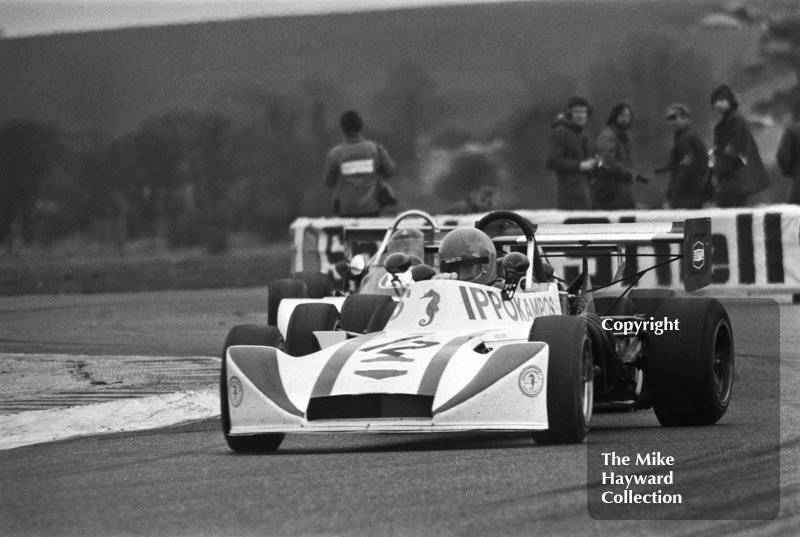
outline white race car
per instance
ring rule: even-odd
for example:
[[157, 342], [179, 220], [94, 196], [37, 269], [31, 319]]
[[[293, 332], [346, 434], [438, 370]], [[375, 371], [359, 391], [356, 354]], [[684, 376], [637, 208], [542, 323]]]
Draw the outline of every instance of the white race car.
[[[276, 326], [243, 325], [232, 328], [225, 343], [221, 372], [221, 419], [227, 445], [235, 451], [268, 451], [277, 449], [287, 433], [375, 432], [530, 431], [537, 443], [576, 443], [585, 440], [595, 405], [621, 405], [627, 408], [653, 408], [663, 425], [713, 424], [723, 416], [730, 399], [733, 376], [733, 337], [727, 313], [715, 299], [677, 299], [660, 294], [638, 302], [639, 314], [626, 291], [617, 296], [595, 297], [586, 273], [566, 287], [554, 279], [544, 260], [547, 252], [603, 249], [612, 252], [631, 244], [675, 241], [684, 245], [684, 283], [689, 291], [709, 283], [710, 222], [703, 218], [662, 228], [660, 224], [618, 224], [538, 228], [514, 212], [496, 211], [479, 220], [475, 228], [491, 233], [490, 250], [476, 250], [476, 256], [445, 254], [447, 238], [429, 248], [438, 250], [441, 271], [419, 269], [409, 283], [398, 276], [411, 269], [409, 255], [397, 252], [383, 262], [401, 296], [398, 302], [385, 295], [368, 313], [372, 319], [365, 334], [342, 330], [337, 306], [320, 301], [294, 307], [291, 320], [300, 327], [291, 336], [313, 341], [319, 351], [291, 355], [281, 332]], [[653, 311], [656, 316], [679, 317], [687, 329], [680, 333], [621, 330], [625, 322], [643, 324]], [[461, 279], [451, 279], [450, 268], [463, 271]], [[356, 294], [345, 299], [368, 305]], [[606, 310], [602, 316], [594, 312], [595, 303]], [[503, 276], [497, 279], [492, 267], [499, 267]]]

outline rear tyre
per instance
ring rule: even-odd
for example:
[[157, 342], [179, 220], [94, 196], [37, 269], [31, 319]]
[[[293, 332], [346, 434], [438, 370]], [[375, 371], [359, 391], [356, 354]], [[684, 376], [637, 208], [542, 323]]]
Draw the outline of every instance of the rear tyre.
[[593, 362], [591, 346], [586, 320], [580, 317], [563, 316], [536, 317], [530, 332], [529, 341], [541, 341], [547, 343], [550, 348], [547, 381], [547, 405], [549, 429], [545, 431], [533, 431], [533, 439], [540, 444], [566, 444], [583, 442], [588, 432], [592, 415], [593, 395]]
[[634, 303], [629, 297], [605, 296], [594, 296], [593, 299], [595, 307], [595, 312], [600, 316], [623, 316], [632, 315], [636, 312]]
[[366, 329], [366, 333], [378, 332], [383, 330], [394, 312], [399, 303], [399, 302], [392, 300], [379, 306], [372, 316]]
[[340, 324], [339, 312], [334, 305], [325, 303], [309, 303], [296, 306], [292, 313], [287, 329], [286, 348], [287, 353], [293, 356], [304, 356], [319, 351], [320, 346], [314, 334], [315, 331], [329, 331], [336, 330]]
[[341, 312], [341, 329], [351, 332], [362, 334], [366, 333], [371, 319], [375, 312], [385, 304], [393, 300], [389, 295], [367, 294], [348, 295], [342, 305]]
[[637, 288], [630, 291], [629, 296], [633, 302], [637, 313], [644, 314], [648, 320], [650, 316], [655, 317], [658, 310], [666, 299], [675, 297], [676, 293], [673, 289], [657, 288]]
[[666, 331], [661, 335], [653, 337], [646, 370], [646, 382], [653, 399], [653, 408], [660, 423], [665, 426], [694, 426], [714, 424], [726, 413], [732, 393], [734, 366], [734, 345], [732, 328], [727, 312], [720, 302], [713, 298], [683, 299], [672, 298], [664, 301], [656, 314], [657, 319], [680, 320], [679, 330]]
[[277, 317], [280, 301], [285, 298], [306, 298], [307, 294], [307, 286], [302, 280], [294, 279], [279, 279], [272, 281], [269, 287], [268, 302], [268, 322], [277, 327], [278, 321]]
[[294, 279], [302, 281], [306, 284], [306, 297], [316, 299], [331, 296], [333, 295], [333, 285], [330, 277], [326, 274], [314, 271], [305, 271], [294, 273]]
[[230, 330], [223, 346], [220, 384], [221, 421], [224, 438], [229, 448], [234, 451], [243, 452], [276, 451], [286, 435], [279, 433], [259, 434], [243, 436], [234, 436], [230, 435], [231, 424], [228, 400], [228, 386], [226, 357], [228, 347], [238, 345], [252, 345], [273, 347], [283, 349], [284, 341], [278, 329], [274, 326], [254, 325], [237, 325]]

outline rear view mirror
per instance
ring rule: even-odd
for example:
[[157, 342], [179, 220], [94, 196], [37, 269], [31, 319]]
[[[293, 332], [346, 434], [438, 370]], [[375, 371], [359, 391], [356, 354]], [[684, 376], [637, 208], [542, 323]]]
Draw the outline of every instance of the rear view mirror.
[[411, 265], [411, 258], [405, 253], [398, 252], [392, 254], [387, 257], [384, 263], [385, 270], [391, 274], [396, 275], [408, 271]]

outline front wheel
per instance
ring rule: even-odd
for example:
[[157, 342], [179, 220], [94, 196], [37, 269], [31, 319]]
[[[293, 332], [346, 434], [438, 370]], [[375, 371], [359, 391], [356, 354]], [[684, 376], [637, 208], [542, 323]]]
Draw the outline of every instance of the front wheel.
[[674, 329], [653, 337], [646, 370], [646, 381], [653, 398], [653, 408], [660, 423], [665, 426], [682, 426], [713, 425], [724, 415], [729, 405], [732, 392], [734, 369], [734, 345], [732, 328], [727, 311], [718, 300], [710, 298], [684, 299], [668, 298], [661, 305], [655, 315], [656, 319], [678, 320], [680, 324]]
[[293, 356], [304, 356], [319, 351], [320, 347], [314, 332], [319, 331], [333, 331], [339, 328], [340, 322], [339, 312], [334, 305], [326, 303], [310, 303], [306, 304], [299, 304], [293, 311], [288, 324], [286, 340], [286, 352]]
[[580, 317], [566, 316], [549, 316], [535, 318], [528, 340], [546, 342], [550, 346], [547, 381], [547, 406], [549, 430], [533, 432], [534, 441], [540, 444], [566, 444], [583, 442], [588, 434], [592, 413], [594, 381], [592, 349], [586, 320]]
[[307, 284], [303, 281], [298, 279], [277, 279], [270, 283], [268, 294], [268, 322], [275, 326], [278, 326], [278, 311], [281, 300], [285, 298], [306, 298], [308, 294]]
[[221, 420], [224, 438], [229, 448], [234, 451], [243, 452], [276, 451], [286, 435], [279, 433], [272, 433], [241, 436], [234, 436], [230, 434], [231, 425], [228, 395], [229, 383], [227, 376], [226, 357], [228, 347], [238, 345], [268, 346], [282, 349], [284, 344], [283, 337], [275, 326], [253, 325], [237, 325], [232, 328], [228, 334], [223, 348], [220, 383]]

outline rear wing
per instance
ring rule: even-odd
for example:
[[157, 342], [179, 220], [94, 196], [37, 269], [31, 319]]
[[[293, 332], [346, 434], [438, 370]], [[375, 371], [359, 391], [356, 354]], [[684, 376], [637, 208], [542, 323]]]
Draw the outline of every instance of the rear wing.
[[[553, 253], [577, 257], [592, 255], [617, 255], [620, 261], [617, 279], [623, 271], [627, 246], [637, 245], [681, 244], [681, 253], [677, 256], [682, 262], [684, 285], [685, 290], [689, 292], [702, 288], [710, 284], [712, 275], [711, 257], [711, 218], [695, 218], [676, 222], [650, 222], [586, 224], [546, 224], [534, 225], [536, 243], [545, 255]], [[526, 240], [524, 236], [516, 236], [508, 243], [524, 244]], [[495, 242], [506, 242], [501, 238], [495, 238]]]

